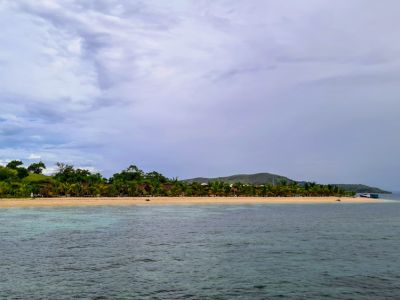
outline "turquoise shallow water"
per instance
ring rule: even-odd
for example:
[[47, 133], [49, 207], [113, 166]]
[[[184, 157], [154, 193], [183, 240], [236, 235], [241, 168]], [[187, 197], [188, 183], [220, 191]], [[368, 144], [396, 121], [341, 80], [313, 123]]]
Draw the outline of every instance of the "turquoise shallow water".
[[186, 206], [110, 207], [11, 209], [0, 210], [0, 298], [16, 299], [275, 299], [400, 299], [400, 203], [368, 204], [337, 204], [317, 205]]

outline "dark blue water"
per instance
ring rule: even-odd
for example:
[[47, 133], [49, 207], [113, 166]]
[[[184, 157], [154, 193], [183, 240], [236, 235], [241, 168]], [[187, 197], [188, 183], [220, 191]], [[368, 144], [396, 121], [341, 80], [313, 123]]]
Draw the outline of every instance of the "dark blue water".
[[187, 206], [54, 208], [38, 209], [0, 209], [0, 298], [17, 299], [271, 299], [400, 299], [400, 203], [368, 204], [337, 204], [318, 205]]

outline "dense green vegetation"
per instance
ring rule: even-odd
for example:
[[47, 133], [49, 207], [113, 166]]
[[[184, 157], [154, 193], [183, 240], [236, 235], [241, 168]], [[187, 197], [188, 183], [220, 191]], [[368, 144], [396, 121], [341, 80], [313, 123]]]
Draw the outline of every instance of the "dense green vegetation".
[[323, 185], [312, 183], [301, 184], [291, 181], [274, 179], [272, 184], [267, 182], [258, 184], [250, 184], [243, 182], [233, 182], [213, 181], [209, 183], [186, 182], [168, 178], [157, 172], [146, 173], [133, 165], [107, 179], [99, 173], [94, 173], [84, 169], [75, 168], [71, 165], [57, 162], [57, 171], [51, 177], [41, 174], [46, 167], [42, 162], [32, 164], [25, 169], [21, 161], [12, 161], [4, 167], [0, 165], [0, 197], [54, 197], [58, 196], [87, 197], [102, 196], [106, 197], [125, 196], [260, 196], [264, 197], [271, 196], [336, 196], [353, 195], [353, 193], [345, 191], [334, 185]]

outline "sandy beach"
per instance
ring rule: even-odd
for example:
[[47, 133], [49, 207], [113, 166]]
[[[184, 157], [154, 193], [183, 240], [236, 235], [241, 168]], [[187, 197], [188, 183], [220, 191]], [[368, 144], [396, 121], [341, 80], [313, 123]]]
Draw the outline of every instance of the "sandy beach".
[[51, 207], [74, 206], [104, 206], [127, 205], [207, 205], [220, 204], [232, 205], [255, 204], [311, 204], [334, 203], [340, 204], [343, 203], [373, 203], [384, 202], [379, 199], [336, 197], [150, 197], [146, 198], [142, 197], [116, 197], [110, 198], [100, 197], [98, 198], [60, 198], [12, 199], [6, 198], [0, 199], [0, 208], [25, 207]]

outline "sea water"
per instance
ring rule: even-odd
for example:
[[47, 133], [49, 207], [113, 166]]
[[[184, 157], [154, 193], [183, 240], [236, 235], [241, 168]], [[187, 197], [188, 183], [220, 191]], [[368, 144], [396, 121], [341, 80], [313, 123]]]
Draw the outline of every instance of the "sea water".
[[255, 299], [400, 299], [400, 202], [373, 204], [336, 204], [211, 206], [141, 206], [5, 209], [0, 209], [0, 298], [7, 299]]
[[394, 192], [391, 194], [381, 194], [378, 196], [382, 199], [384, 199], [395, 200], [400, 201], [400, 192]]

